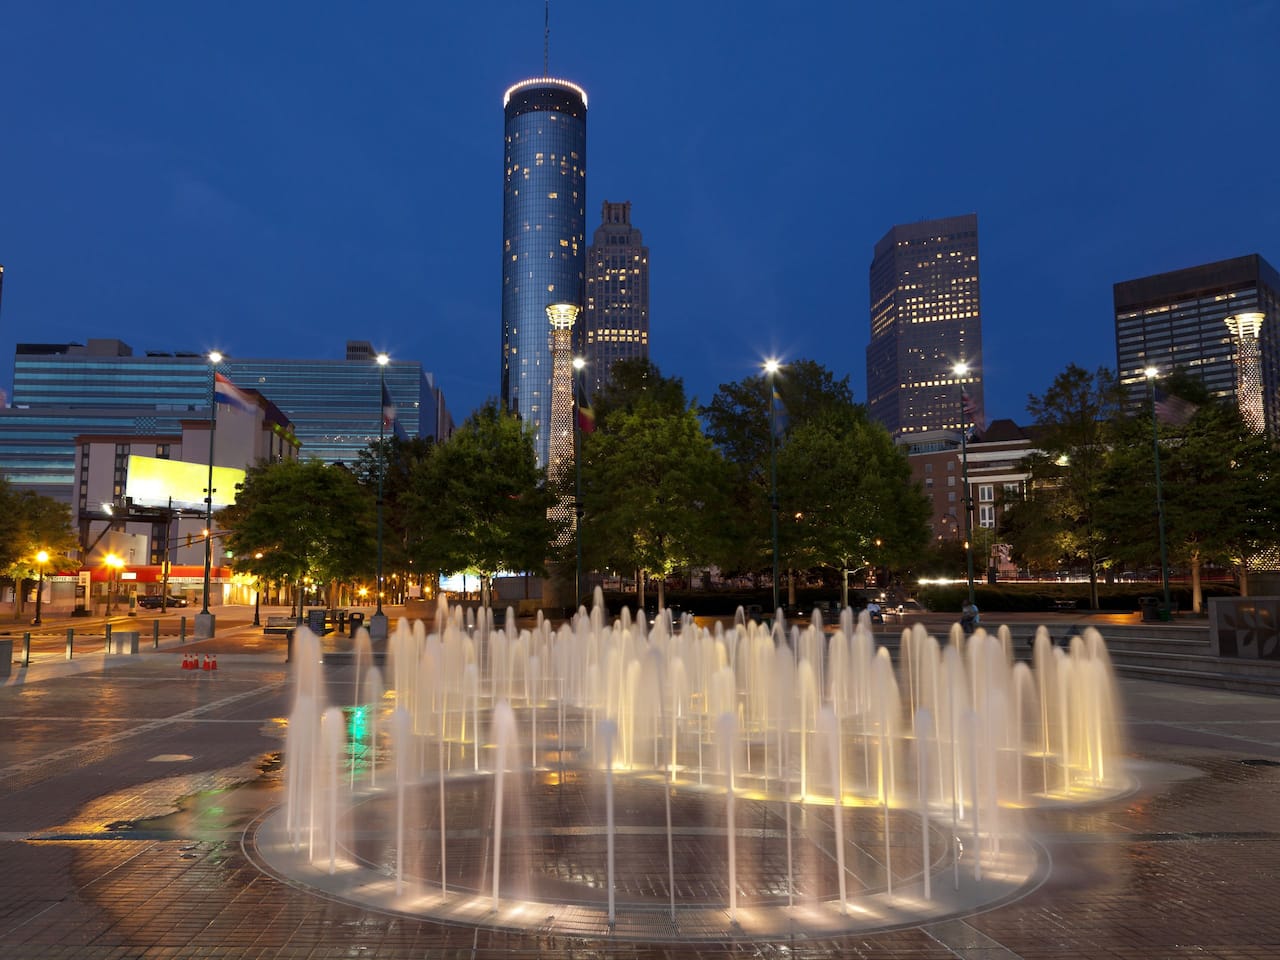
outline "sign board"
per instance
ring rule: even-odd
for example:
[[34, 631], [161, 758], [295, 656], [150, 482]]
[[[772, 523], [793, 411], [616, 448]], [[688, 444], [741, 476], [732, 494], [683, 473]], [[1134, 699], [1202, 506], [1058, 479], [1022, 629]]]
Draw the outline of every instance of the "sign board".
[[[133, 455], [129, 455], [125, 496], [133, 501], [134, 505], [189, 510], [205, 510], [205, 491], [209, 481], [209, 468], [207, 464], [194, 463]], [[213, 509], [218, 509], [235, 503], [236, 487], [245, 479], [245, 471], [241, 469], [213, 466]]]

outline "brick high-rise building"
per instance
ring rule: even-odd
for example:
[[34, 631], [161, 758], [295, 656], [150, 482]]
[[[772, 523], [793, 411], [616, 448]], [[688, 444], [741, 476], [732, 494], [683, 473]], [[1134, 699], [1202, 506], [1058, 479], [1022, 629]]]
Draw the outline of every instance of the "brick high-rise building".
[[579, 343], [587, 364], [585, 374], [588, 390], [592, 394], [608, 382], [612, 365], [621, 359], [649, 359], [649, 253], [640, 231], [631, 224], [631, 202], [613, 203], [605, 201], [602, 207], [602, 221], [587, 252], [586, 297]]

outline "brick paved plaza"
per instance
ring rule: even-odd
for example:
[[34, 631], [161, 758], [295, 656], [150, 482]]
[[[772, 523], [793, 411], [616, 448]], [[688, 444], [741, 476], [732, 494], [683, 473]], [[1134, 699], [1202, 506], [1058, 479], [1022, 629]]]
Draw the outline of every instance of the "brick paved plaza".
[[[86, 641], [70, 663], [44, 647], [0, 689], [4, 734], [0, 755], [0, 957], [132, 958], [255, 957], [324, 958], [709, 956], [945, 958], [1280, 958], [1280, 918], [1274, 889], [1280, 873], [1280, 702], [1273, 698], [1143, 681], [1122, 681], [1131, 764], [1143, 784], [1135, 794], [1094, 806], [1034, 813], [1035, 835], [1052, 860], [1046, 882], [983, 912], [863, 935], [660, 944], [500, 932], [464, 925], [443, 925], [345, 905], [262, 872], [253, 851], [254, 825], [282, 802], [282, 746], [290, 698], [282, 641], [221, 614], [217, 639], [179, 645], [169, 620], [158, 648], [146, 641], [138, 656], [107, 656]], [[218, 671], [181, 671], [183, 655], [217, 653]], [[332, 682], [342, 683], [348, 667], [327, 667]]]

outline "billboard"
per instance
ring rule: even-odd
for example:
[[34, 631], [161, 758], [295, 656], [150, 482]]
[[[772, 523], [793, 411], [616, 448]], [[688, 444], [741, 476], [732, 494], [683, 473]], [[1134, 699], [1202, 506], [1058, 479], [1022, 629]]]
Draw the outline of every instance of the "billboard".
[[[125, 496], [132, 499], [135, 505], [189, 510], [203, 510], [205, 506], [205, 490], [208, 483], [209, 465], [149, 457], [129, 455]], [[244, 480], [246, 472], [242, 469], [214, 466], [213, 471], [213, 492], [212, 505], [215, 510], [235, 503], [236, 486]]]

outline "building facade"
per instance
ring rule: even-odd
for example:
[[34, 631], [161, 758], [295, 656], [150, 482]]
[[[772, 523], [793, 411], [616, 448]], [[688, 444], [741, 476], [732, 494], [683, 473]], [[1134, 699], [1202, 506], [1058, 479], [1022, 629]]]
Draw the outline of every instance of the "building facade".
[[538, 463], [545, 467], [550, 460], [552, 359], [552, 333], [545, 310], [551, 303], [571, 303], [582, 307], [585, 268], [586, 142], [587, 97], [584, 90], [571, 82], [546, 77], [521, 81], [507, 90], [504, 99], [505, 128], [501, 332], [501, 402], [534, 428]]
[[1264, 258], [1254, 254], [1114, 284], [1117, 371], [1130, 408], [1137, 409], [1149, 402], [1146, 368], [1153, 367], [1163, 376], [1177, 368], [1199, 379], [1212, 395], [1238, 404], [1247, 421], [1274, 434], [1280, 426], [1280, 275]]
[[587, 251], [585, 300], [580, 341], [582, 354], [587, 363], [585, 378], [588, 391], [593, 394], [608, 382], [613, 364], [622, 359], [649, 359], [649, 253], [640, 231], [631, 224], [631, 202], [613, 203], [605, 201], [602, 207], [602, 220]]
[[[384, 368], [360, 356], [363, 340], [348, 344], [349, 357], [354, 349], [357, 359], [331, 360], [251, 359], [224, 357], [217, 370], [240, 389], [256, 390], [279, 408], [291, 424], [303, 458], [354, 464], [360, 451], [378, 439], [383, 414], [380, 369], [396, 411], [395, 428], [408, 437], [444, 438], [453, 426], [441, 393], [419, 362], [394, 359]], [[44, 416], [74, 420], [78, 409], [144, 408], [129, 415], [145, 419], [138, 427], [144, 433], [152, 428], [145, 418], [155, 418], [157, 426], [172, 434], [179, 420], [208, 409], [210, 370], [207, 357], [191, 352], [152, 351], [140, 356], [120, 340], [98, 339], [82, 344], [18, 344], [15, 356], [13, 409], [0, 411], [0, 440], [7, 436], [6, 420], [15, 415], [27, 421], [28, 429]], [[10, 461], [0, 445], [0, 470], [14, 480], [28, 467]], [[97, 432], [87, 421], [82, 429], [45, 438], [62, 443], [75, 433]], [[62, 454], [64, 468], [71, 452], [68, 446]], [[118, 424], [124, 412], [118, 410], [111, 418]]]
[[[870, 271], [870, 342], [866, 350], [868, 405], [870, 415], [896, 437], [928, 431], [980, 426], [984, 417], [977, 215], [973, 214], [892, 227], [876, 245]], [[960, 362], [968, 364], [968, 373], [959, 377], [953, 369]]]

